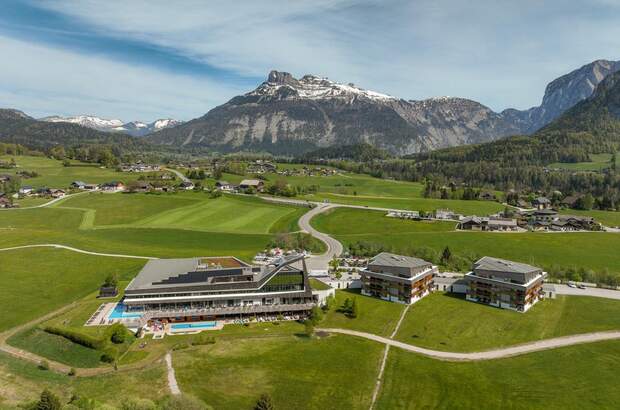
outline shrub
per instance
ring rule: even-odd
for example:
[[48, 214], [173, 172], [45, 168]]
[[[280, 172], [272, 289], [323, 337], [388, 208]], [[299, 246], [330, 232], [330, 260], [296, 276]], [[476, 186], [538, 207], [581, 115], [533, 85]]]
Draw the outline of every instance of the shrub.
[[191, 344], [195, 346], [202, 345], [215, 344], [216, 340], [213, 336], [208, 336], [205, 334], [201, 333], [194, 337]]
[[125, 342], [129, 336], [128, 331], [125, 326], [119, 323], [116, 323], [111, 326], [109, 331], [110, 339], [114, 344], [121, 344]]
[[53, 393], [45, 388], [41, 394], [38, 402], [34, 406], [34, 410], [61, 410], [62, 406], [58, 397]]
[[189, 348], [191, 346], [187, 343], [185, 342], [181, 342], [173, 345], [172, 348], [173, 351], [181, 350]]
[[41, 370], [49, 370], [50, 367], [48, 362], [45, 360], [43, 360], [39, 363], [38, 368]]
[[182, 394], [180, 395], [168, 396], [162, 400], [159, 406], [159, 410], [204, 410], [208, 407], [201, 401], [191, 396]]
[[68, 376], [74, 376], [76, 375], [76, 371], [75, 368], [71, 368], [68, 373]]
[[155, 410], [156, 406], [154, 402], [150, 400], [146, 399], [130, 399], [121, 405], [121, 410]]
[[73, 342], [92, 349], [100, 350], [105, 347], [105, 341], [96, 338], [79, 332], [71, 329], [53, 326], [46, 326], [44, 329], [45, 332], [61, 336]]
[[268, 394], [262, 394], [254, 407], [254, 410], [273, 410], [274, 408], [271, 398]]

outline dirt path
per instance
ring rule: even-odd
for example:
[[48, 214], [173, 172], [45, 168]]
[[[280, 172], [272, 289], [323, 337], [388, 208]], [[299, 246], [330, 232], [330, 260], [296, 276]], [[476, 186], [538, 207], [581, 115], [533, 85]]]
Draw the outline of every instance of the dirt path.
[[331, 333], [336, 333], [360, 337], [364, 338], [436, 359], [448, 361], [475, 361], [499, 359], [526, 354], [539, 351], [587, 343], [609, 340], [615, 340], [620, 339], [620, 331], [598, 332], [567, 336], [549, 339], [486, 351], [467, 353], [440, 351], [424, 348], [372, 334], [368, 333], [345, 329], [327, 328], [319, 328], [315, 330]]
[[174, 369], [172, 365], [172, 360], [171, 353], [167, 352], [165, 356], [165, 360], [167, 367], [167, 375], [168, 383], [171, 394], [176, 395], [182, 394], [177, 382]]
[[6, 248], [1, 248], [0, 252], [5, 251], [17, 250], [22, 249], [42, 247], [48, 247], [67, 250], [79, 253], [97, 256], [113, 257], [122, 258], [144, 259], [148, 260], [159, 259], [155, 257], [142, 256], [136, 255], [114, 254], [88, 251], [64, 245], [58, 244], [34, 244], [32, 245], [25, 245]]
[[[382, 386], [384, 372], [391, 344], [386, 344], [383, 355], [378, 374], [369, 409], [371, 410], [374, 408]], [[397, 333], [411, 305], [406, 305], [391, 335], [390, 334], [390, 339], [393, 339]]]

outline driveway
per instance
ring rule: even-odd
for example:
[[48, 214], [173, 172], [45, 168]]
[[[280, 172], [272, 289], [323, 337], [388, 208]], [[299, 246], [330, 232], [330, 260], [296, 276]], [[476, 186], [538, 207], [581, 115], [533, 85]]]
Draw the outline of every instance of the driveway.
[[572, 288], [566, 285], [558, 284], [552, 284], [555, 288], [557, 294], [562, 295], [590, 296], [620, 300], [620, 291], [607, 289], [596, 288], [588, 287], [584, 289]]

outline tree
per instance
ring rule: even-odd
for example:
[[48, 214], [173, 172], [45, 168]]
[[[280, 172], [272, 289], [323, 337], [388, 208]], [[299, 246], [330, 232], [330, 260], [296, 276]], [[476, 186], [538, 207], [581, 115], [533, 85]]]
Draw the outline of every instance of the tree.
[[304, 321], [305, 330], [305, 334], [309, 337], [311, 337], [314, 333], [314, 328], [315, 326], [312, 320], [308, 319]]
[[123, 325], [119, 323], [116, 323], [110, 327], [110, 340], [115, 344], [120, 344], [124, 343], [127, 337], [127, 330], [124, 325]]
[[118, 279], [116, 274], [114, 273], [110, 273], [105, 279], [103, 286], [108, 287], [117, 287], [118, 283]]
[[256, 404], [254, 408], [254, 410], [274, 410], [275, 408], [272, 402], [271, 397], [267, 394], [262, 394]]
[[354, 297], [351, 304], [351, 307], [349, 315], [352, 318], [356, 318], [358, 315], [358, 306], [356, 298]]
[[62, 406], [58, 397], [53, 393], [47, 389], [46, 389], [41, 393], [39, 401], [35, 404], [34, 409], [37, 410], [61, 410]]
[[450, 261], [452, 255], [450, 250], [448, 246], [446, 246], [443, 251], [442, 253], [441, 260], [444, 263], [446, 263]]
[[311, 321], [312, 319], [313, 324], [316, 325], [323, 319], [323, 313], [321, 309], [317, 306], [314, 306], [311, 311], [310, 318]]

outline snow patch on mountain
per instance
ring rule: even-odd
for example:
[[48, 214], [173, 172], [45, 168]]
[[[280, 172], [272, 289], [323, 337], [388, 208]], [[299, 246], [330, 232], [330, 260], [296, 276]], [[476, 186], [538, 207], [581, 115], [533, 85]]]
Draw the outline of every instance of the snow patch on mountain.
[[117, 119], [106, 119], [90, 115], [82, 115], [70, 117], [52, 116], [39, 119], [48, 122], [61, 122], [72, 123], [106, 132], [123, 132], [133, 136], [142, 136], [181, 124], [182, 121], [171, 119], [159, 119], [149, 123], [138, 121], [133, 121], [125, 123], [121, 120]]

